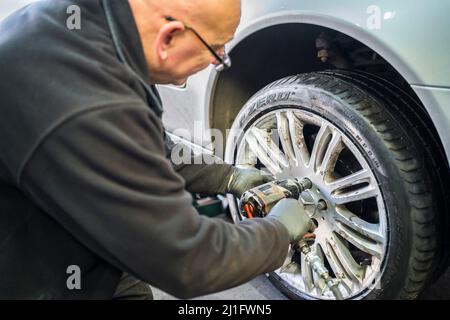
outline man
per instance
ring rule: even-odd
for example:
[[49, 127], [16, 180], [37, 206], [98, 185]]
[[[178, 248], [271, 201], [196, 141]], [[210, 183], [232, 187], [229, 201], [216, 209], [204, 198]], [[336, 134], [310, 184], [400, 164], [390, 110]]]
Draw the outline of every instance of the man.
[[[213, 64], [224, 63], [224, 45], [232, 38], [240, 19], [240, 0], [97, 0], [39, 1], [4, 20], [0, 26], [0, 68], [3, 78], [0, 84], [0, 298], [57, 299], [151, 298], [148, 283], [179, 297], [186, 298], [210, 293], [238, 285], [258, 275], [279, 268], [286, 256], [288, 245], [308, 232], [310, 221], [296, 200], [281, 201], [266, 219], [249, 220], [235, 225], [199, 216], [191, 205], [191, 192], [240, 195], [248, 189], [266, 181], [256, 170], [240, 170], [229, 165], [189, 165], [173, 166], [170, 162], [170, 146], [166, 143], [161, 118], [160, 102], [154, 84], [183, 84], [189, 76]], [[81, 29], [67, 29], [67, 8], [75, 3], [81, 10]], [[79, 284], [70, 283], [71, 270], [81, 270]], [[213, 47], [214, 55], [207, 46]]]

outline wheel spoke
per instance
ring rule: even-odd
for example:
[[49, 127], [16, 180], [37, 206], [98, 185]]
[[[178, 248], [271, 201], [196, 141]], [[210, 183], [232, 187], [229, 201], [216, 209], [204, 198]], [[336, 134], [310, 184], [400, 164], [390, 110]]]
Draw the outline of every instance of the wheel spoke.
[[378, 196], [378, 190], [371, 184], [368, 185], [363, 185], [359, 188], [355, 190], [347, 191], [343, 192], [339, 190], [332, 193], [331, 196], [335, 204], [340, 205], [348, 203], [362, 200]]
[[289, 111], [276, 113], [277, 121], [277, 125], [281, 143], [291, 166], [305, 166], [309, 161], [309, 152], [307, 148], [303, 132], [303, 123], [295, 116], [293, 111], [289, 110]]
[[237, 158], [236, 165], [236, 166], [241, 167], [250, 168], [254, 168], [257, 163], [257, 156], [252, 152], [248, 143], [244, 143], [238, 150], [236, 160]]
[[345, 147], [341, 136], [338, 132], [334, 131], [331, 140], [328, 145], [320, 167], [320, 174], [324, 176], [324, 177], [328, 177], [333, 171], [340, 153]]
[[287, 118], [283, 112], [277, 112], [276, 115], [278, 132], [281, 143], [282, 146], [288, 161], [289, 161], [290, 165], [298, 166], [298, 162], [297, 157], [294, 151], [293, 146], [291, 133], [289, 129], [289, 122]]
[[371, 224], [361, 219], [344, 207], [340, 206], [336, 207], [335, 224], [335, 229], [337, 233], [360, 250], [381, 259], [383, 250], [382, 246], [383, 238], [379, 224]]
[[279, 174], [288, 167], [288, 162], [286, 158], [277, 145], [273, 141], [269, 133], [263, 130], [257, 128], [253, 128], [249, 130], [246, 136], [246, 140], [249, 146], [249, 147], [267, 169], [274, 175]]
[[332, 191], [330, 192], [336, 192], [340, 189], [346, 188], [360, 184], [366, 183], [370, 184], [371, 180], [371, 173], [368, 169], [364, 169], [362, 170], [342, 178], [333, 181], [327, 184], [328, 188]]
[[289, 249], [288, 254], [282, 266], [280, 267], [279, 272], [280, 273], [293, 273], [298, 272], [298, 267], [297, 263], [293, 261], [294, 250]]
[[324, 246], [324, 251], [328, 262], [336, 276], [341, 282], [342, 285], [349, 294], [351, 294], [353, 286], [353, 280], [349, 277], [340, 263], [338, 258], [334, 252], [330, 244], [326, 242], [323, 246]]
[[[338, 271], [338, 273], [343, 273], [344, 278], [351, 279], [353, 284], [359, 285], [362, 283], [364, 274], [364, 268], [357, 263], [354, 259], [346, 245], [342, 241], [339, 237], [335, 236], [333, 238], [326, 241], [326, 246], [330, 253], [330, 261]], [[353, 288], [347, 280], [345, 284], [351, 288]]]
[[286, 267], [290, 264], [292, 263], [293, 256], [295, 252], [293, 252], [295, 251], [289, 248], [288, 253], [284, 262], [280, 269], [280, 270]]
[[309, 165], [309, 167], [316, 171], [320, 168], [320, 163], [327, 149], [328, 144], [331, 133], [331, 131], [329, 127], [326, 123], [322, 123], [322, 126], [317, 134], [311, 154]]
[[309, 161], [310, 161], [310, 157], [308, 149], [306, 143], [303, 131], [304, 125], [295, 115], [293, 111], [287, 111], [286, 113], [288, 121], [291, 140], [294, 153], [299, 162], [306, 166]]
[[[375, 243], [382, 243], [384, 239], [382, 234], [380, 230], [380, 225], [376, 224], [370, 223], [360, 218], [344, 207], [338, 206], [335, 211], [336, 212], [335, 217], [337, 224], [340, 228], [339, 231], [346, 231], [342, 229], [345, 228], [350, 229], [354, 233], [359, 234]], [[341, 226], [345, 226], [344, 228]]]

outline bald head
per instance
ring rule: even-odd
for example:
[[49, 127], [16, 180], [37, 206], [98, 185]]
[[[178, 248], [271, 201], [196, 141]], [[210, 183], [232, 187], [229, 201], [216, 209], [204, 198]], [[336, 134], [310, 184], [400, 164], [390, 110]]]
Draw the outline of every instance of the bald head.
[[181, 19], [186, 19], [186, 22], [196, 27], [204, 29], [207, 33], [208, 30], [217, 33], [219, 37], [222, 36], [227, 35], [222, 41], [230, 40], [234, 33], [239, 23], [241, 14], [241, 0], [175, 0], [173, 1], [185, 4], [186, 8]]
[[[169, 0], [165, 1], [157, 0], [129, 0], [147, 60], [152, 79], [161, 68], [177, 77], [183, 75], [188, 76], [199, 71], [200, 67], [204, 68], [215, 61], [209, 53], [209, 62], [205, 61], [206, 56], [204, 45], [189, 32], [185, 27], [187, 25], [195, 29], [214, 50], [219, 50], [232, 39], [240, 21], [241, 9], [241, 0]], [[184, 64], [180, 60], [184, 47], [185, 53], [193, 54], [194, 48], [199, 49], [196, 63], [192, 62], [191, 70], [167, 70], [175, 68], [170, 62]], [[165, 18], [171, 16], [179, 22], [168, 22]], [[153, 79], [157, 81], [172, 81], [169, 79]], [[169, 73], [164, 78], [170, 78]], [[204, 61], [200, 63], [202, 55]]]
[[163, 16], [172, 16], [184, 21], [186, 23], [196, 26], [202, 25], [209, 28], [215, 28], [236, 27], [239, 22], [241, 6], [241, 0], [170, 0], [166, 1], [154, 0], [130, 0], [130, 3], [135, 1], [144, 3], [149, 9]]

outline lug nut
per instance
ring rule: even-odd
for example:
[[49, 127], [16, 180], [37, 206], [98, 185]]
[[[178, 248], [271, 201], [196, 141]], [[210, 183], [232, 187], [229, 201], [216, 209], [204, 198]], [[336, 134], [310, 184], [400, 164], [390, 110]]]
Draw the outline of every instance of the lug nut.
[[323, 200], [319, 200], [321, 201], [318, 201], [317, 209], [322, 211], [327, 209], [327, 205], [325, 201]]

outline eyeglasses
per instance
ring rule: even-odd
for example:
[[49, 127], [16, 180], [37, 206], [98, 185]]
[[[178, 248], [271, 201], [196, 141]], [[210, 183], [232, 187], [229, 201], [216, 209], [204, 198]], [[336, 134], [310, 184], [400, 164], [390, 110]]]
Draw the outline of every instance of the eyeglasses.
[[176, 21], [183, 23], [184, 26], [187, 30], [191, 30], [196, 36], [210, 52], [219, 62], [220, 63], [215, 66], [216, 72], [220, 72], [227, 69], [231, 67], [232, 63], [230, 58], [226, 52], [224, 51], [222, 58], [199, 34], [195, 29], [178, 20], [177, 20], [172, 17], [169, 16], [165, 18], [166, 20], [171, 22]]

